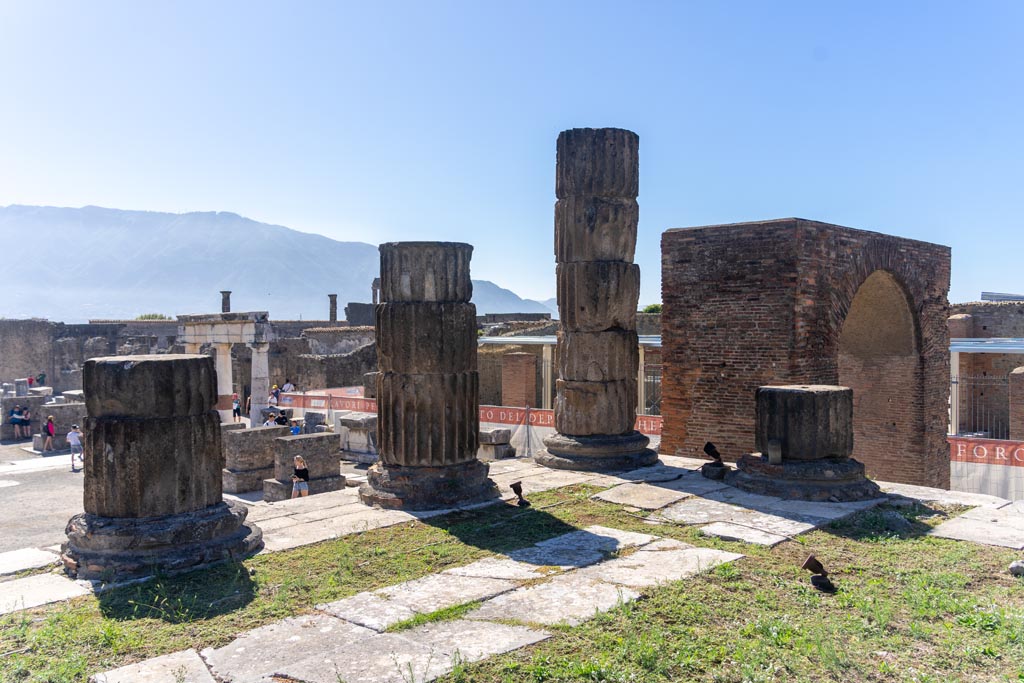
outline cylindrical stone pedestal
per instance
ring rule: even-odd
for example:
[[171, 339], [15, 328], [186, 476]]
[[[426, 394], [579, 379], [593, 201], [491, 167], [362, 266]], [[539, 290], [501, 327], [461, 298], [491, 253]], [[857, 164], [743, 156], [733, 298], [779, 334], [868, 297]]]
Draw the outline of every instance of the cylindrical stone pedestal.
[[555, 423], [557, 433], [543, 440], [547, 448], [536, 456], [536, 462], [554, 468], [596, 471], [630, 468], [655, 463], [658, 455], [647, 448], [649, 440], [635, 429], [639, 359], [636, 317], [640, 280], [639, 266], [633, 264], [638, 222], [638, 135], [620, 129], [573, 129], [560, 134], [557, 145], [555, 239], [557, 294], [561, 328], [558, 344], [558, 380], [556, 384]]
[[376, 375], [377, 419], [379, 461], [368, 470], [367, 482], [359, 490], [364, 503], [402, 509], [435, 509], [482, 501], [498, 496], [496, 487], [488, 478], [488, 466], [477, 459], [479, 423], [479, 382], [477, 370], [476, 319], [469, 268], [473, 246], [455, 243], [413, 242], [381, 244], [382, 301], [375, 308], [379, 371]]
[[[790, 499], [840, 502], [870, 499], [881, 495], [878, 486], [865, 477], [863, 464], [849, 457], [853, 450], [853, 391], [846, 387], [822, 385], [760, 386], [755, 394], [756, 412], [755, 439], [760, 453], [742, 456], [737, 462], [737, 470], [726, 474], [726, 483], [751, 492]], [[767, 454], [779, 449], [782, 462], [772, 462]]]
[[70, 519], [62, 555], [67, 569], [79, 578], [112, 582], [158, 572], [177, 572], [216, 562], [244, 557], [263, 547], [260, 529], [245, 524], [246, 507], [222, 501], [222, 457], [219, 417], [214, 408], [217, 390], [213, 359], [207, 356], [179, 355], [141, 355], [90, 359], [83, 368], [83, 383], [89, 417], [85, 421], [86, 452], [83, 513]]

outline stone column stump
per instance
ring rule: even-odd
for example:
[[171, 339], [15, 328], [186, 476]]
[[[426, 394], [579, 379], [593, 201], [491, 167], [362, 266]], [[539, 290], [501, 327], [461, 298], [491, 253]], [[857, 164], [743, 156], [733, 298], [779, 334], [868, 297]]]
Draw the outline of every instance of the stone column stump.
[[[863, 464], [849, 456], [853, 453], [853, 391], [846, 387], [822, 385], [794, 385], [790, 386], [761, 386], [756, 391], [756, 446], [762, 452], [740, 456], [736, 469], [725, 476], [726, 483], [750, 492], [799, 500], [842, 502], [872, 499], [881, 495], [879, 487], [865, 477]], [[781, 454], [781, 462], [771, 463], [768, 453], [777, 449]]]
[[68, 539], [61, 548], [66, 569], [81, 579], [116, 581], [157, 573], [175, 573], [222, 561], [242, 558], [262, 548], [262, 531], [245, 523], [247, 507], [222, 500], [221, 470], [224, 464], [218, 413], [214, 410], [218, 390], [212, 357], [181, 355], [138, 355], [89, 359], [84, 366], [83, 376], [88, 416], [84, 424], [86, 452], [83, 513], [70, 518], [66, 531]]
[[545, 466], [562, 469], [601, 471], [636, 468], [657, 462], [657, 454], [647, 447], [650, 439], [635, 430], [639, 360], [636, 314], [640, 281], [639, 267], [633, 263], [639, 214], [637, 201], [639, 173], [637, 134], [621, 129], [573, 129], [560, 133], [557, 144], [555, 230], [557, 293], [561, 327], [558, 337], [558, 375], [554, 410], [556, 433], [544, 439], [546, 449], [537, 454], [536, 461]]
[[459, 243], [411, 242], [381, 244], [381, 302], [375, 309], [379, 373], [376, 377], [378, 462], [367, 471], [367, 482], [359, 490], [364, 503], [390, 508], [437, 509], [495, 498], [498, 490], [488, 477], [488, 466], [477, 459], [479, 418], [479, 384], [477, 368], [476, 308], [470, 301], [472, 294], [469, 266], [473, 246]]

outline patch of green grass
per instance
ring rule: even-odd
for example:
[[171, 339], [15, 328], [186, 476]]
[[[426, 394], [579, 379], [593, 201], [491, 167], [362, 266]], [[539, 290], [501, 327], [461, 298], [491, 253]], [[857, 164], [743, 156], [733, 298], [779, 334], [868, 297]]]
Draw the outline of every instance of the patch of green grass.
[[424, 624], [458, 619], [480, 606], [480, 601], [472, 601], [434, 611], [429, 613], [417, 614], [413, 617], [396, 623], [386, 629], [389, 633], [411, 629]]
[[[740, 683], [747, 681], [885, 681], [1024, 680], [1024, 583], [1006, 574], [1016, 552], [926, 536], [928, 527], [961, 510], [919, 506], [893, 509], [913, 524], [897, 534], [887, 530], [882, 509], [867, 512], [771, 549], [701, 536], [697, 528], [667, 524], [652, 527], [618, 505], [589, 499], [594, 487], [577, 486], [530, 496], [533, 508], [499, 505], [366, 532], [289, 551], [262, 555], [246, 561], [113, 590], [105, 594], [0, 617], [0, 681], [18, 683], [84, 681], [88, 675], [180, 649], [224, 646], [238, 633], [287, 617], [311, 612], [314, 605], [413, 579], [594, 524], [660, 535], [697, 545], [741, 552], [747, 557], [685, 580], [646, 590], [642, 600], [626, 604], [575, 627], [548, 628], [554, 637], [533, 646], [475, 663], [459, 661], [445, 680], [451, 683], [486, 681], [542, 682], [609, 681]], [[810, 551], [823, 560], [839, 590], [834, 596], [814, 591], [800, 565]], [[395, 625], [396, 629], [463, 616], [473, 602]]]

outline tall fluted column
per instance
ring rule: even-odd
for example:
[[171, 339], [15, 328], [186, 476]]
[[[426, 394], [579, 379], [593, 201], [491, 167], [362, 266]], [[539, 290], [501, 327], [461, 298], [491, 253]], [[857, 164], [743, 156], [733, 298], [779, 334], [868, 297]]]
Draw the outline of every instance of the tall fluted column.
[[472, 291], [469, 269], [472, 246], [467, 244], [427, 242], [381, 244], [381, 302], [376, 307], [378, 438], [379, 462], [368, 471], [367, 482], [359, 489], [362, 501], [391, 508], [422, 509], [445, 507], [496, 497], [496, 488], [488, 478], [488, 466], [477, 459], [479, 420], [479, 385], [477, 368], [476, 309], [470, 302]]
[[227, 290], [221, 290], [222, 300], [222, 313], [226, 313], [230, 312], [231, 308], [230, 299], [231, 291]]
[[329, 300], [329, 322], [336, 322], [337, 320], [338, 307], [337, 306], [337, 294], [328, 294]]
[[635, 430], [638, 362], [638, 339], [636, 331], [636, 309], [639, 297], [640, 271], [633, 261], [638, 227], [638, 135], [621, 129], [573, 129], [560, 133], [557, 144], [555, 227], [557, 294], [561, 328], [558, 340], [558, 379], [556, 383], [555, 423], [557, 433], [545, 439], [546, 450], [537, 455], [537, 462], [553, 468], [583, 470], [608, 470], [652, 464], [658, 456], [647, 447], [649, 439]]
[[85, 512], [71, 518], [67, 526], [68, 541], [62, 546], [66, 567], [79, 578], [115, 580], [160, 572], [177, 572], [220, 561], [240, 558], [262, 546], [261, 531], [245, 524], [246, 506], [222, 501], [222, 455], [220, 420], [213, 408], [216, 395], [216, 375], [211, 357], [186, 355], [139, 355], [89, 359], [82, 368], [88, 418], [85, 422], [86, 457], [83, 505]]

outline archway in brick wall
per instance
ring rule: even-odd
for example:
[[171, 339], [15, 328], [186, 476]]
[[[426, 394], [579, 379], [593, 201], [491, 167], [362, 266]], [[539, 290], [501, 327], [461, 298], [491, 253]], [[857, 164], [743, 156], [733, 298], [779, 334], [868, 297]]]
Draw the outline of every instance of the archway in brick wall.
[[903, 480], [904, 470], [919, 466], [908, 462], [905, 454], [920, 452], [924, 436], [923, 397], [924, 388], [920, 354], [919, 325], [906, 292], [893, 275], [883, 270], [876, 270], [865, 279], [851, 301], [840, 331], [837, 358], [839, 384], [853, 388], [854, 395], [854, 457], [865, 463], [869, 476], [890, 480]]

